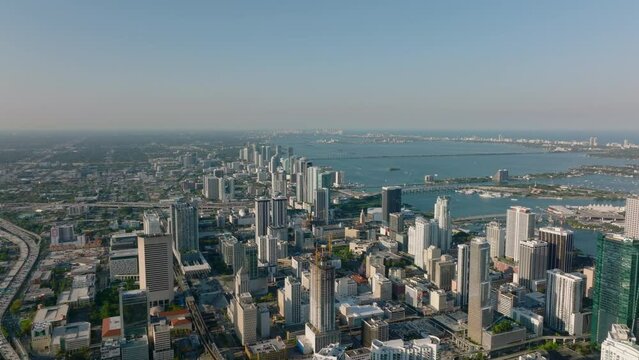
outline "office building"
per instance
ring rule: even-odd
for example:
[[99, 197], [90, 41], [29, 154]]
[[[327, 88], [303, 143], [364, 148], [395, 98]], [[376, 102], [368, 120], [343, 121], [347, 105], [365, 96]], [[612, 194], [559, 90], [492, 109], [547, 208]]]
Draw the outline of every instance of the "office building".
[[456, 269], [456, 299], [458, 306], [465, 307], [468, 305], [469, 285], [469, 279], [470, 273], [469, 269], [470, 263], [470, 249], [468, 245], [464, 244], [460, 244], [458, 247], [458, 255]]
[[601, 360], [634, 360], [639, 359], [639, 346], [636, 341], [636, 337], [625, 324], [613, 324], [608, 334], [608, 336], [601, 345]]
[[173, 248], [174, 252], [179, 259], [186, 254], [199, 251], [199, 232], [198, 228], [199, 220], [198, 210], [195, 204], [179, 200], [175, 203], [171, 204], [170, 211], [171, 213], [170, 226], [173, 243]]
[[220, 190], [224, 186], [220, 186], [221, 178], [211, 175], [205, 175], [203, 183], [203, 195], [206, 199], [211, 200], [220, 200]]
[[286, 197], [287, 193], [287, 185], [286, 172], [281, 170], [272, 173], [272, 177], [271, 192], [272, 197], [282, 196]]
[[573, 239], [573, 231], [557, 227], [545, 227], [539, 229], [539, 240], [548, 243], [548, 269], [559, 269], [565, 272], [571, 272], [574, 254]]
[[399, 212], [401, 211], [402, 197], [401, 187], [397, 186], [389, 186], [385, 187], [382, 187], [382, 223], [386, 226], [389, 222], [389, 215], [392, 213]]
[[[83, 349], [89, 348], [91, 341], [91, 324], [88, 322], [77, 322], [73, 323], [69, 323], [63, 326], [60, 326], [53, 329], [51, 343], [51, 353], [56, 354], [60, 352], [71, 353], [79, 351]], [[11, 346], [5, 343], [3, 346]]]
[[77, 241], [74, 233], [74, 229], [73, 225], [53, 225], [50, 230], [50, 237], [52, 245], [57, 245], [67, 243], [71, 243]]
[[436, 245], [436, 240], [438, 232], [438, 223], [434, 220], [428, 220], [420, 216], [415, 219], [414, 234], [414, 243], [408, 246], [413, 248], [414, 253], [410, 253], [414, 256], [414, 264], [418, 267], [424, 269], [426, 268], [424, 255], [424, 251], [432, 245]]
[[244, 246], [244, 260], [243, 264], [247, 269], [249, 275], [249, 279], [253, 280], [259, 278], [258, 265], [258, 247], [256, 242], [250, 239]]
[[509, 174], [507, 169], [499, 169], [495, 174], [493, 177], [493, 181], [499, 184], [507, 182], [509, 177]]
[[389, 337], [389, 325], [387, 321], [370, 318], [363, 321], [362, 326], [362, 346], [369, 348], [371, 345], [373, 340], [383, 341], [388, 341]]
[[235, 284], [234, 293], [237, 296], [250, 291], [249, 280], [249, 275], [246, 267], [241, 267], [237, 273], [236, 272], [234, 286]]
[[489, 276], [490, 256], [490, 247], [484, 238], [475, 238], [470, 242], [469, 281], [468, 325], [468, 335], [471, 340], [479, 344], [482, 344], [482, 333], [484, 328], [491, 324], [492, 320], [492, 311], [490, 297], [490, 280]]
[[295, 325], [301, 323], [301, 284], [299, 280], [289, 275], [285, 280], [284, 291], [284, 309], [285, 325]]
[[436, 275], [436, 264], [440, 259], [442, 255], [441, 249], [440, 249], [434, 245], [430, 245], [424, 252], [424, 267], [423, 267], [427, 274], [429, 279], [434, 282]]
[[399, 212], [395, 213], [393, 213], [389, 214], [389, 227], [392, 232], [397, 233], [402, 233], [404, 230], [404, 218], [403, 213]]
[[240, 340], [241, 344], [245, 346], [257, 342], [258, 313], [257, 308], [250, 293], [244, 293], [234, 298], [235, 303], [236, 317], [234, 318], [235, 322], [236, 331]]
[[507, 210], [506, 239], [505, 256], [511, 258], [519, 262], [519, 243], [533, 238], [534, 234], [535, 214], [528, 208], [518, 206], [514, 206]]
[[255, 236], [256, 240], [262, 236], [266, 236], [268, 231], [269, 222], [269, 199], [265, 197], [261, 197], [255, 200]]
[[153, 360], [173, 360], [174, 356], [173, 348], [172, 350], [171, 345], [171, 330], [170, 325], [166, 324], [164, 320], [160, 323], [156, 323], [151, 327], [152, 331], [153, 345]]
[[434, 209], [434, 219], [438, 224], [437, 245], [441, 250], [445, 252], [449, 250], [452, 243], [452, 226], [449, 205], [450, 198], [447, 196], [438, 196]]
[[149, 211], [145, 211], [143, 215], [143, 229], [145, 235], [159, 235], [164, 234], [161, 228], [161, 224], [159, 215], [157, 213]]
[[286, 196], [277, 196], [272, 198], [271, 203], [272, 210], [271, 221], [272, 226], [277, 228], [286, 227], [287, 223], [287, 200]]
[[286, 344], [279, 336], [275, 338], [258, 342], [256, 344], [250, 345], [245, 349], [247, 356], [249, 360], [288, 360], [288, 352]]
[[140, 289], [146, 289], [150, 307], [159, 306], [167, 306], [173, 301], [174, 293], [174, 284], [173, 255], [171, 249], [171, 236], [157, 235], [159, 236], [144, 236], [138, 237], [138, 253], [140, 277]]
[[149, 303], [147, 297], [147, 292], [144, 290], [132, 290], [128, 291], [120, 291], [119, 304], [121, 333], [124, 338], [143, 336], [147, 336], [147, 328], [149, 321]]
[[584, 292], [584, 280], [581, 274], [577, 273], [566, 273], [558, 269], [547, 270], [546, 299], [545, 322], [547, 326], [556, 331], [561, 332], [567, 332], [571, 335], [580, 335], [584, 332], [580, 323], [582, 308], [582, 300]]
[[635, 323], [639, 315], [639, 239], [634, 239], [614, 234], [609, 234], [604, 236], [600, 236], [597, 242], [597, 252], [595, 270], [595, 285], [593, 296], [594, 301], [592, 323], [592, 341], [600, 343], [606, 338], [608, 332], [614, 323], [623, 324], [632, 329], [637, 329]]
[[220, 241], [220, 247], [223, 258], [225, 264], [231, 267], [235, 274], [241, 268], [244, 263], [244, 247], [242, 243], [238, 239], [233, 236], [224, 236]]
[[329, 256], [325, 254], [316, 254], [310, 265], [310, 312], [309, 321], [306, 325], [305, 330], [305, 337], [309, 342], [312, 349], [316, 352], [320, 349], [334, 343], [338, 343], [340, 334], [336, 326], [335, 309], [335, 268]]
[[442, 255], [437, 263], [435, 263], [434, 279], [433, 280], [436, 286], [440, 289], [447, 291], [451, 290], [452, 281], [455, 277], [455, 273], [456, 265], [453, 257], [449, 255]]
[[278, 238], [268, 235], [257, 237], [258, 253], [258, 259], [260, 263], [273, 266], [277, 264], [278, 254], [278, 247], [277, 249], [278, 242]]
[[439, 360], [438, 352], [440, 343], [440, 339], [434, 336], [429, 335], [424, 338], [407, 341], [400, 339], [383, 342], [379, 340], [374, 340], [371, 342], [370, 355], [370, 360]]
[[234, 198], [235, 189], [234, 186], [234, 178], [228, 176], [220, 177], [217, 182], [219, 187], [218, 190], [219, 201], [225, 202], [232, 201]]
[[322, 224], [328, 224], [330, 215], [329, 210], [330, 199], [329, 196], [329, 189], [325, 188], [319, 188], [314, 190], [314, 199], [313, 203], [314, 213], [314, 220]]
[[506, 229], [497, 222], [494, 221], [489, 223], [486, 227], [486, 237], [491, 249], [491, 258], [502, 258], [505, 256], [506, 236]]
[[626, 199], [625, 214], [625, 236], [631, 238], [635, 239], [639, 239], [639, 197], [633, 197]]
[[518, 283], [532, 291], [537, 291], [533, 287], [533, 282], [536, 280], [540, 280], [545, 278], [548, 267], [548, 244], [544, 242], [535, 240], [529, 240], [520, 242], [519, 269], [519, 278]]
[[391, 281], [382, 274], [376, 272], [371, 278], [372, 290], [374, 298], [383, 301], [387, 301], [392, 299], [392, 285]]

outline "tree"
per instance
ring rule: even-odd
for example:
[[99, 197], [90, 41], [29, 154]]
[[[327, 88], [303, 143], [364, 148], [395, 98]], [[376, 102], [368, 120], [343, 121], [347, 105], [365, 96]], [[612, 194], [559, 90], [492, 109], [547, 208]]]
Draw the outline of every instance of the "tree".
[[19, 325], [20, 327], [20, 334], [23, 335], [29, 334], [31, 330], [32, 324], [32, 320], [30, 319], [24, 319], [22, 320], [21, 320]]
[[22, 301], [18, 299], [11, 304], [10, 308], [10, 312], [13, 314], [15, 314], [19, 312], [22, 306]]

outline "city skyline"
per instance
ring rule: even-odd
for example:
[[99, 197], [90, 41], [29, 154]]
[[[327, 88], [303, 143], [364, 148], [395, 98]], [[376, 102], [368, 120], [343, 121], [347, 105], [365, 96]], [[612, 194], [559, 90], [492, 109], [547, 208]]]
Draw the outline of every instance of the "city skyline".
[[522, 3], [500, 2], [471, 6], [446, 3], [432, 4], [412, 1], [395, 4], [376, 2], [328, 2], [304, 4], [286, 1], [269, 5], [238, 3], [197, 3], [192, 6], [138, 2], [134, 4], [108, 3], [94, 4], [65, 1], [49, 4], [27, 1], [7, 5], [0, 17], [0, 64], [7, 78], [0, 86], [0, 130], [109, 129], [210, 129], [243, 130], [252, 129], [336, 127], [354, 129], [375, 128], [460, 130], [475, 129], [526, 130], [532, 124], [541, 129], [570, 129], [577, 123], [593, 130], [634, 130], [639, 104], [633, 95], [637, 90], [634, 65], [639, 55], [635, 43], [639, 30], [633, 16], [638, 6], [634, 1], [603, 5], [594, 1], [558, 4], [548, 1]]

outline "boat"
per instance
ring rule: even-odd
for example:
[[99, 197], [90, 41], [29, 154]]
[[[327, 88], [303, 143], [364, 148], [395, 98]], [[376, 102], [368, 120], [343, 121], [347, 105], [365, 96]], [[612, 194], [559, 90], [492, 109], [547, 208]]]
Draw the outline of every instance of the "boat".
[[387, 170], [389, 171], [397, 171], [401, 170], [400, 168], [392, 167]]

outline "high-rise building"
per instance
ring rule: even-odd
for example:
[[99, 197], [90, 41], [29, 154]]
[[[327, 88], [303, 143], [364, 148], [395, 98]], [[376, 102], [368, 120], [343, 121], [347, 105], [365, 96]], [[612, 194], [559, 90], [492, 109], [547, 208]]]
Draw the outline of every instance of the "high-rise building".
[[438, 196], [436, 203], [434, 207], [434, 220], [436, 220], [438, 224], [438, 233], [437, 246], [445, 252], [449, 250], [452, 242], [452, 230], [451, 217], [449, 208], [449, 204], [450, 198], [447, 196]]
[[261, 236], [267, 235], [269, 223], [269, 199], [265, 197], [261, 197], [255, 200], [255, 236], [256, 240]]
[[183, 254], [199, 251], [199, 232], [198, 227], [199, 219], [198, 210], [195, 204], [179, 200], [170, 207], [171, 215], [170, 228], [173, 241], [173, 246], [174, 252], [179, 260]]
[[440, 259], [442, 255], [441, 249], [440, 249], [434, 245], [430, 245], [424, 252], [424, 266], [423, 268], [427, 273], [430, 280], [434, 282], [436, 275], [436, 264]]
[[326, 188], [319, 188], [314, 190], [314, 200], [313, 204], [314, 210], [314, 220], [320, 222], [324, 224], [328, 224], [329, 220], [329, 190]]
[[470, 273], [469, 269], [470, 263], [470, 249], [468, 245], [464, 244], [460, 244], [458, 247], [458, 254], [456, 272], [456, 284], [457, 288], [456, 293], [456, 301], [459, 306], [464, 307], [468, 305], [469, 285], [469, 279]]
[[260, 236], [257, 240], [258, 250], [258, 259], [261, 263], [271, 265], [277, 265], [278, 253], [277, 248], [278, 238], [268, 235], [264, 236]]
[[544, 227], [539, 229], [539, 240], [548, 243], [548, 269], [553, 269], [557, 268], [565, 272], [571, 272], [574, 253], [573, 242], [573, 231], [557, 227]]
[[220, 189], [221, 188], [220, 183], [221, 179], [215, 176], [209, 175], [205, 175], [203, 183], [203, 194], [206, 199], [211, 200], [220, 200]]
[[285, 280], [284, 291], [284, 313], [285, 321], [286, 325], [293, 325], [301, 323], [301, 284], [299, 280], [289, 275]]
[[401, 187], [397, 186], [387, 186], [382, 188], [382, 223], [386, 226], [389, 222], [389, 215], [392, 213], [399, 212], [401, 211], [402, 197]]
[[396, 212], [398, 213], [393, 213], [389, 214], [389, 227], [392, 232], [397, 233], [402, 233], [404, 230], [404, 217], [402, 212]]
[[171, 236], [158, 235], [160, 236], [142, 236], [138, 237], [138, 256], [140, 277], [140, 289], [146, 289], [150, 307], [157, 306], [168, 306], [173, 300], [174, 295], [173, 291], [174, 287], [173, 255], [171, 249]]
[[630, 238], [639, 239], [639, 197], [632, 197], [627, 199], [626, 198], [625, 215], [625, 236]]
[[314, 352], [328, 345], [339, 342], [339, 331], [336, 327], [335, 308], [335, 268], [329, 256], [322, 254], [317, 254], [310, 264], [311, 271], [310, 292], [310, 312], [309, 321], [306, 325], [305, 330], [305, 337], [310, 343]]
[[486, 227], [486, 237], [489, 244], [491, 248], [491, 258], [501, 258], [505, 256], [506, 233], [506, 229], [497, 222], [494, 221], [489, 223]]
[[271, 221], [271, 225], [278, 228], [287, 226], [287, 200], [286, 196], [277, 196], [272, 198], [271, 202], [272, 212], [271, 216], [272, 220]]
[[236, 311], [235, 324], [236, 330], [241, 343], [244, 346], [255, 343], [257, 340], [257, 330], [258, 316], [257, 307], [250, 293], [243, 293], [235, 298], [235, 306]]
[[119, 302], [121, 334], [124, 338], [143, 336], [147, 334], [147, 329], [149, 321], [149, 303], [147, 297], [147, 291], [140, 289], [138, 290], [120, 291]]
[[258, 266], [258, 247], [255, 241], [251, 240], [244, 245], [244, 259], [243, 264], [247, 269], [249, 275], [249, 279], [256, 279], [259, 277]]
[[392, 340], [384, 342], [377, 340], [372, 340], [370, 351], [370, 360], [387, 360], [391, 359], [396, 360], [439, 360], [438, 350], [440, 343], [440, 339], [430, 335], [424, 338], [412, 340], [406, 342], [402, 339]]
[[435, 284], [438, 288], [443, 290], [450, 291], [451, 289], [452, 280], [455, 278], [455, 270], [456, 266], [453, 257], [449, 255], [442, 255], [437, 263], [435, 264], [434, 279], [433, 279]]
[[610, 328], [615, 323], [627, 325], [630, 329], [637, 329], [636, 320], [639, 316], [639, 239], [634, 239], [614, 234], [609, 234], [604, 236], [600, 236], [597, 242], [597, 253], [595, 269], [595, 286], [593, 294], [594, 304], [593, 308], [591, 340], [600, 343], [605, 339]]
[[318, 183], [318, 176], [321, 168], [317, 166], [311, 166], [306, 168], [306, 178], [305, 176], [306, 184], [305, 188], [306, 192], [306, 202], [308, 203], [313, 204], [315, 199], [315, 190], [319, 188]]
[[376, 272], [371, 278], [372, 290], [374, 298], [378, 299], [382, 301], [387, 301], [392, 299], [392, 285], [391, 281], [382, 274]]
[[272, 197], [282, 196], [286, 197], [287, 193], [287, 187], [286, 172], [282, 171], [277, 171], [272, 174], [272, 180], [271, 193]]
[[436, 245], [436, 240], [438, 229], [438, 223], [434, 220], [428, 220], [420, 216], [415, 219], [413, 250], [414, 250], [414, 264], [423, 269], [425, 268], [424, 250], [425, 250], [432, 245]]
[[244, 247], [242, 243], [238, 241], [238, 239], [233, 236], [228, 236], [220, 239], [220, 247], [223, 257], [225, 263], [233, 269], [233, 273], [238, 273], [237, 272], [244, 263]]
[[234, 177], [224, 176], [217, 179], [218, 189], [218, 197], [220, 201], [227, 202], [233, 200], [235, 191], [234, 182]]
[[519, 243], [533, 238], [534, 234], [535, 214], [528, 208], [518, 206], [514, 206], [507, 210], [506, 240], [505, 255], [517, 261], [519, 260]]
[[370, 347], [373, 340], [383, 341], [388, 341], [389, 337], [389, 323], [383, 320], [371, 319], [365, 319], [362, 323], [362, 345], [365, 347]]
[[492, 310], [490, 296], [490, 280], [489, 276], [490, 256], [490, 247], [484, 238], [475, 238], [470, 242], [469, 283], [468, 325], [468, 335], [471, 340], [479, 344], [482, 344], [482, 333], [484, 328], [491, 324], [492, 320]]
[[143, 227], [145, 235], [159, 235], [164, 233], [161, 228], [160, 219], [159, 215], [157, 213], [149, 211], [145, 211], [143, 217]]
[[632, 360], [639, 359], [639, 346], [636, 341], [636, 338], [625, 324], [613, 324], [611, 329], [608, 334], [608, 336], [601, 345], [601, 355], [600, 359], [605, 360]]
[[249, 284], [249, 275], [246, 267], [241, 266], [235, 277], [235, 283], [234, 294], [237, 296], [241, 295], [241, 294], [249, 292], [250, 289]]
[[584, 292], [584, 280], [581, 274], [577, 273], [566, 273], [558, 269], [547, 270], [546, 298], [545, 319], [546, 325], [552, 329], [561, 332], [567, 332], [572, 335], [583, 333], [581, 316], [582, 306], [582, 300]]
[[499, 169], [495, 174], [493, 177], [493, 181], [497, 183], [503, 183], [508, 181], [509, 175], [508, 170], [506, 169]]
[[152, 328], [153, 342], [153, 360], [172, 360], [174, 357], [174, 353], [171, 347], [171, 330], [170, 325], [165, 323], [167, 322], [163, 321], [159, 323], [153, 324]]
[[518, 283], [530, 290], [534, 291], [537, 289], [533, 289], [533, 281], [537, 280], [541, 280], [545, 278], [548, 267], [548, 244], [544, 242], [536, 240], [520, 241], [519, 270], [519, 278]]

